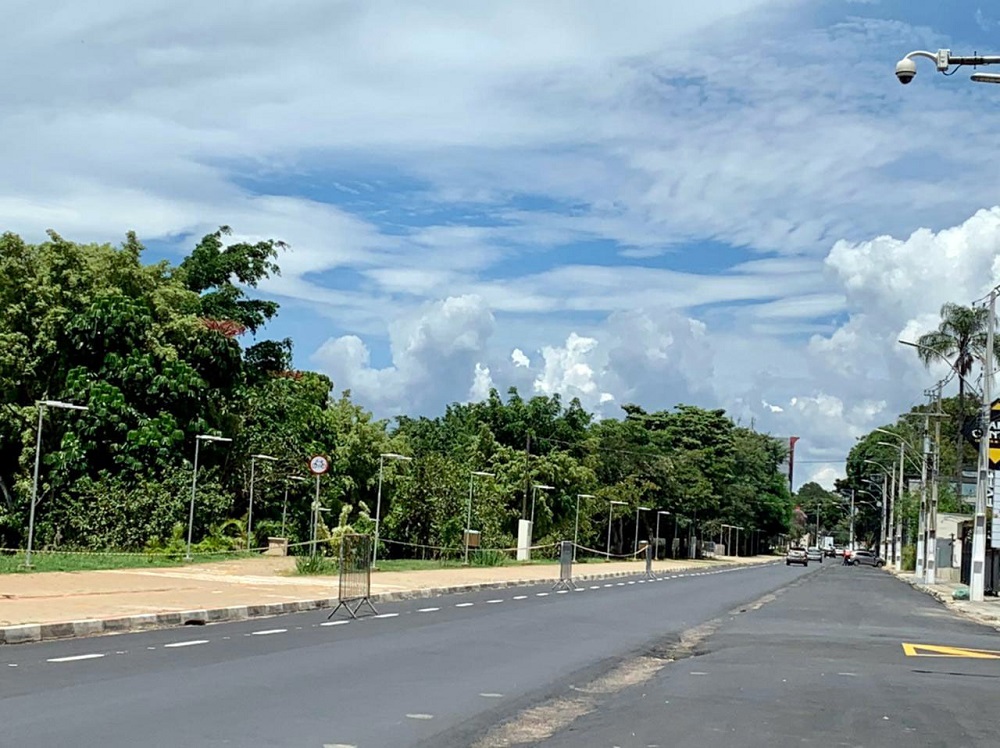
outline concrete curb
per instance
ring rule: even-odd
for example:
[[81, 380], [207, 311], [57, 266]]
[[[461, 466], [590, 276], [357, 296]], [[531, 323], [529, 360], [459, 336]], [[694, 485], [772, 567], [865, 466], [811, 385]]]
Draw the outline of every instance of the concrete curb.
[[[337, 597], [197, 610], [139, 614], [106, 619], [93, 619], [0, 627], [0, 645], [7, 645], [69, 639], [185, 626], [240, 621], [336, 607], [338, 601]], [[558, 577], [540, 579], [501, 581], [383, 593], [370, 596], [373, 603], [401, 601], [430, 598], [451, 594], [539, 585], [553, 585], [559, 581]], [[575, 583], [643, 575], [641, 571], [573, 576]], [[729, 564], [717, 567], [709, 567], [712, 571], [739, 568], [758, 568], [775, 562], [766, 562], [758, 564]], [[660, 573], [685, 573], [705, 567], [688, 567]]]
[[965, 601], [957, 601], [947, 592], [930, 586], [924, 583], [910, 578], [891, 569], [889, 573], [898, 580], [908, 584], [915, 589], [934, 598], [940, 602], [949, 610], [971, 621], [1000, 631], [1000, 616], [986, 613], [966, 607], [969, 603]]

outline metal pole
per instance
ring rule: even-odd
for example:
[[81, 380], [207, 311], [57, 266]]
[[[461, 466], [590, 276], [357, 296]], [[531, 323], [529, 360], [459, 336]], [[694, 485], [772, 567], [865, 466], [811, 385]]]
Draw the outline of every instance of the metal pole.
[[927, 482], [927, 468], [930, 449], [929, 426], [929, 416], [925, 416], [925, 424], [923, 440], [923, 449], [921, 463], [921, 491], [918, 515], [918, 525], [915, 573], [918, 578], [926, 574], [926, 557], [927, 547], [926, 540]]
[[851, 515], [850, 528], [850, 536], [849, 545], [852, 552], [855, 548], [855, 490], [852, 488], [851, 495], [851, 504], [850, 511]]
[[[927, 526], [927, 542], [929, 546], [927, 550], [927, 562], [925, 568], [926, 584], [936, 584], [937, 548], [936, 537], [937, 521], [939, 470], [940, 440], [940, 418], [935, 421], [935, 446], [933, 457], [930, 511]], [[940, 410], [940, 394], [941, 388], [939, 384], [937, 396], [938, 410]]]
[[641, 509], [637, 508], [636, 517], [635, 535], [634, 544], [634, 553], [638, 553], [638, 546], [639, 524], [639, 520], [640, 510]]
[[316, 488], [315, 499], [313, 503], [312, 520], [311, 547], [311, 555], [315, 555], [317, 548], [318, 524], [320, 500], [320, 480], [321, 476], [317, 473], [316, 478]]
[[25, 562], [25, 567], [30, 567], [33, 541], [35, 509], [37, 500], [39, 477], [43, 419], [45, 406], [42, 404], [38, 404], [39, 412], [36, 439], [36, 449], [34, 469], [33, 486], [29, 511], [29, 530]]
[[255, 457], [251, 457], [251, 477], [249, 495], [248, 520], [247, 523], [247, 551], [249, 551], [251, 546], [252, 520], [252, 515], [254, 494], [255, 472]]
[[887, 530], [886, 523], [886, 519], [888, 503], [888, 495], [887, 491], [888, 479], [888, 475], [883, 471], [882, 494], [882, 511], [880, 537], [880, 543], [882, 552], [880, 557], [885, 561], [888, 547], [886, 534]]
[[654, 547], [657, 560], [659, 560], [658, 549], [659, 551], [659, 539], [660, 517], [661, 512], [657, 511], [655, 528], [654, 543]]
[[[672, 557], [676, 559], [676, 555], [673, 552], [673, 539], [676, 539], [678, 534], [678, 517], [675, 513], [675, 524], [673, 536], [672, 541]], [[678, 551], [679, 549], [679, 541], [678, 543]]]
[[474, 474], [470, 472], [469, 495], [468, 501], [467, 518], [465, 537], [464, 563], [468, 566], [469, 560], [469, 531], [471, 527], [471, 517], [473, 493], [473, 486]]
[[373, 549], [372, 569], [376, 569], [377, 554], [379, 538], [380, 524], [380, 513], [382, 489], [384, 461], [384, 455], [380, 455], [380, 463], [377, 496], [377, 503]]
[[576, 551], [578, 543], [579, 522], [580, 504], [580, 496], [578, 493], [577, 495], [574, 536], [574, 544], [572, 558], [573, 562], [576, 563]]
[[534, 522], [535, 510], [535, 503], [537, 492], [538, 485], [533, 485], [532, 490], [532, 498], [530, 519], [532, 539], [533, 539]]
[[736, 537], [735, 546], [735, 556], [739, 558], [739, 527], [735, 527], [735, 539]]
[[286, 484], [285, 488], [282, 518], [282, 522], [281, 537], [285, 537], [286, 522], [287, 514], [287, 510], [289, 490], [289, 484], [286, 479]]
[[893, 551], [893, 563], [895, 568], [899, 569], [901, 565], [902, 537], [901, 529], [903, 502], [903, 498], [905, 479], [905, 466], [904, 462], [905, 452], [905, 443], [901, 441], [900, 446], [899, 478], [897, 487], [900, 512], [896, 512], [894, 506]]
[[187, 545], [186, 560], [190, 561], [192, 559], [191, 552], [195, 501], [198, 470], [198, 460], [199, 456], [200, 440], [196, 436], [196, 445], [193, 468], [192, 490], [190, 503], [189, 516], [189, 523], [187, 541]]
[[607, 546], [606, 553], [607, 561], [610, 561], [611, 533], [613, 517], [613, 508], [614, 504], [612, 500], [609, 504], [609, 518], [608, 523], [607, 542]]
[[978, 480], [977, 487], [970, 583], [970, 601], [981, 602], [984, 598], [984, 571], [986, 551], [986, 507], [989, 467], [989, 446], [992, 429], [991, 416], [991, 397], [993, 373], [995, 324], [997, 289], [995, 288], [990, 292], [987, 325], [987, 339], [983, 357], [982, 418], [982, 435], [980, 439]]

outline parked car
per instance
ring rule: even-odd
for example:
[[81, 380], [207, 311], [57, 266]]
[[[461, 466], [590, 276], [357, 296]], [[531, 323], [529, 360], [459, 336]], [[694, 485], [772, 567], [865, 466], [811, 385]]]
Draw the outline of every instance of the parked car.
[[789, 547], [789, 548], [786, 554], [786, 566], [793, 564], [800, 564], [807, 567], [809, 561], [806, 549], [801, 547]]
[[840, 554], [839, 553], [838, 548], [834, 546], [825, 546], [823, 549], [823, 553], [824, 557], [828, 557], [833, 558]]
[[849, 561], [849, 565], [867, 565], [875, 567], [880, 567], [885, 565], [885, 560], [870, 551], [862, 550], [856, 550], [851, 555]]
[[809, 561], [817, 561], [821, 563], [823, 562], [823, 551], [818, 547], [810, 547], [807, 551], [807, 557]]

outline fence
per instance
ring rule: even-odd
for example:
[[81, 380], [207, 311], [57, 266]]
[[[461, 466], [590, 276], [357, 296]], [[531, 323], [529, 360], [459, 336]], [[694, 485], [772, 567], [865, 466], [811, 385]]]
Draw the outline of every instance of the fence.
[[560, 580], [554, 585], [553, 589], [575, 589], [576, 585], [572, 578], [572, 569], [575, 544], [571, 541], [560, 541]]
[[363, 534], [346, 534], [341, 537], [339, 555], [338, 604], [327, 618], [331, 618], [343, 607], [354, 619], [362, 606], [367, 605], [375, 615], [379, 614], [371, 601], [372, 536]]

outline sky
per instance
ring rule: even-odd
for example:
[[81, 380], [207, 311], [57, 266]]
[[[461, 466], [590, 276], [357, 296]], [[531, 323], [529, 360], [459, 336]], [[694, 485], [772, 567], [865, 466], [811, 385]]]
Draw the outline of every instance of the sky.
[[40, 241], [48, 228], [76, 241], [116, 242], [135, 229], [153, 259], [180, 260], [200, 236], [226, 224], [238, 239], [280, 238], [291, 246], [279, 259], [283, 274], [260, 285], [260, 293], [281, 303], [281, 312], [260, 336], [294, 339], [296, 366], [324, 372], [379, 416], [439, 414], [448, 403], [480, 400], [493, 388], [579, 399], [600, 417], [618, 417], [625, 402], [656, 410], [682, 403], [725, 408], [739, 423], [782, 437], [797, 435], [796, 485], [812, 479], [830, 487], [855, 439], [917, 403], [946, 370], [925, 367], [897, 339], [912, 339], [936, 325], [941, 304], [981, 298], [1000, 272], [1000, 154], [995, 144], [1000, 87], [971, 83], [967, 68], [948, 78], [920, 59], [916, 79], [904, 88], [894, 77], [895, 62], [912, 49], [1000, 53], [1000, 11], [985, 3], [858, 0], [595, 1], [247, 0], [243, 2], [6, 0], [5, 20], [20, 31], [0, 49], [0, 228]]

